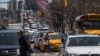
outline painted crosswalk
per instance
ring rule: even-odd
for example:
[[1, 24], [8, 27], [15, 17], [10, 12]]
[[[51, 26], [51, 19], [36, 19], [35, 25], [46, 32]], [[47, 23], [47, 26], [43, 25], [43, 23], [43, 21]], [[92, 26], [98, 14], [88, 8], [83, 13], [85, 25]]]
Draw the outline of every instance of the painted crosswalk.
[[30, 54], [33, 56], [58, 56], [58, 53], [32, 53], [34, 54]]
[[38, 51], [40, 50], [34, 50], [34, 53], [30, 54], [33, 56], [58, 56], [58, 52], [51, 51], [47, 51], [43, 53], [43, 52]]
[[[46, 50], [45, 52], [41, 52], [37, 49], [33, 49], [33, 54], [32, 52], [31, 56], [58, 56], [58, 51]], [[33, 46], [33, 45], [32, 44], [32, 46]]]

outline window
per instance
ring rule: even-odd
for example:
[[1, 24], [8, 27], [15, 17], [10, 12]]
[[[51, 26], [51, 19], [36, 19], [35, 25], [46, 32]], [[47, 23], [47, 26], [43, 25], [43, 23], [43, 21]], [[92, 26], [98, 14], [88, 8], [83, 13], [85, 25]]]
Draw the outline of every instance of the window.
[[48, 31], [48, 29], [39, 29], [39, 31]]
[[100, 25], [100, 21], [80, 21], [79, 20], [78, 25], [81, 29], [99, 29], [100, 27], [99, 23]]
[[100, 46], [100, 37], [77, 37], [73, 38], [69, 38], [69, 41], [68, 46]]
[[18, 45], [19, 44], [18, 39], [17, 33], [0, 33], [0, 45]]
[[50, 35], [49, 37], [52, 39], [62, 38], [58, 35]]

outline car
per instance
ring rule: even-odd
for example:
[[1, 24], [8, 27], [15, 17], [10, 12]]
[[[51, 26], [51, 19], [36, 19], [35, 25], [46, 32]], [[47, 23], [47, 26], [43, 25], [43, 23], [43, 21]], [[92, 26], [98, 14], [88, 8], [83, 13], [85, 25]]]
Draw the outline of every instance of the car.
[[26, 33], [27, 32], [30, 30], [30, 25], [28, 23], [24, 23], [23, 25], [23, 29]]
[[20, 52], [19, 53], [20, 47], [18, 39], [19, 38], [18, 34], [19, 30], [0, 30], [0, 56], [19, 56]]
[[33, 31], [29, 31], [29, 37], [30, 43], [34, 43], [34, 38], [37, 37], [37, 32]]
[[99, 53], [100, 49], [100, 36], [96, 35], [80, 34], [75, 34], [77, 35], [68, 35], [64, 44], [63, 42], [60, 46], [60, 50], [58, 56], [100, 56], [100, 51]]
[[36, 37], [34, 37], [34, 48], [39, 49], [39, 43], [43, 35], [43, 33], [47, 33], [49, 31], [38, 31]]
[[32, 23], [31, 25], [31, 29], [36, 29], [37, 28], [37, 24], [36, 23]]
[[50, 31], [49, 27], [42, 27], [37, 30], [40, 32], [49, 32]]
[[43, 36], [39, 42], [40, 48], [39, 48], [42, 53], [43, 51], [44, 53], [45, 49], [54, 50], [59, 50], [59, 46], [61, 42], [61, 37], [58, 32], [47, 32], [49, 33], [44, 33]]
[[38, 32], [36, 37], [34, 37], [34, 48], [39, 49], [39, 41], [43, 35], [44, 32]]

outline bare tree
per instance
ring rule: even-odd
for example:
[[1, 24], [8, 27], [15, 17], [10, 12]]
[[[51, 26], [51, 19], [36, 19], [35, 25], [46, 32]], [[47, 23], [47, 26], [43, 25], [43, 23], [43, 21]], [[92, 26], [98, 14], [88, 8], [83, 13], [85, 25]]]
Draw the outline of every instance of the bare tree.
[[[54, 19], [53, 20], [54, 25], [53, 23], [55, 30], [59, 31], [62, 31], [64, 25], [63, 24], [63, 20], [65, 16], [64, 15], [65, 11], [64, 0], [54, 0], [53, 3], [50, 4], [50, 10], [52, 11], [52, 15]], [[60, 29], [61, 29], [62, 30], [60, 30]]]
[[83, 15], [81, 14], [85, 15], [83, 14], [94, 13], [100, 13], [100, 2], [99, 4], [100, 0], [73, 0], [75, 1], [71, 0], [68, 0], [68, 6], [66, 8], [67, 14], [69, 17], [70, 18], [75, 17], [79, 15]]
[[62, 15], [56, 12], [53, 11], [56, 11], [61, 12], [63, 14], [65, 11], [66, 13], [67, 18], [65, 19], [70, 19], [71, 21], [73, 17], [74, 18], [78, 16], [79, 15], [84, 15], [90, 13], [100, 13], [100, 2], [99, 4], [100, 0], [67, 0], [68, 4], [66, 8], [65, 8], [64, 4], [64, 0], [54, 0], [53, 3], [50, 4], [50, 8], [46, 11], [44, 13], [45, 20], [46, 19], [50, 20], [47, 22], [53, 25], [51, 26], [54, 26], [56, 28], [62, 27], [63, 19], [64, 19], [64, 15]]

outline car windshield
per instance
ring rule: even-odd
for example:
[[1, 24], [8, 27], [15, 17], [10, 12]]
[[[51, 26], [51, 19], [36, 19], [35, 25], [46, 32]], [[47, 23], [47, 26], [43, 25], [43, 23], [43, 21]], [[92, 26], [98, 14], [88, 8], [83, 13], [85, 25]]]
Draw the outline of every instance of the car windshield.
[[85, 28], [86, 29], [100, 29], [100, 24], [99, 26], [100, 22], [100, 21], [79, 21], [78, 24], [79, 27], [83, 29]]
[[61, 37], [58, 35], [50, 35], [48, 36], [52, 39], [56, 39]]
[[39, 31], [48, 31], [48, 29], [39, 29]]
[[69, 38], [68, 46], [100, 46], [100, 37], [76, 37], [74, 38]]
[[0, 33], [0, 45], [19, 45], [17, 33]]
[[31, 28], [37, 30], [37, 28], [33, 27], [35, 28]]
[[24, 24], [24, 27], [29, 27], [29, 25], [28, 24]]

